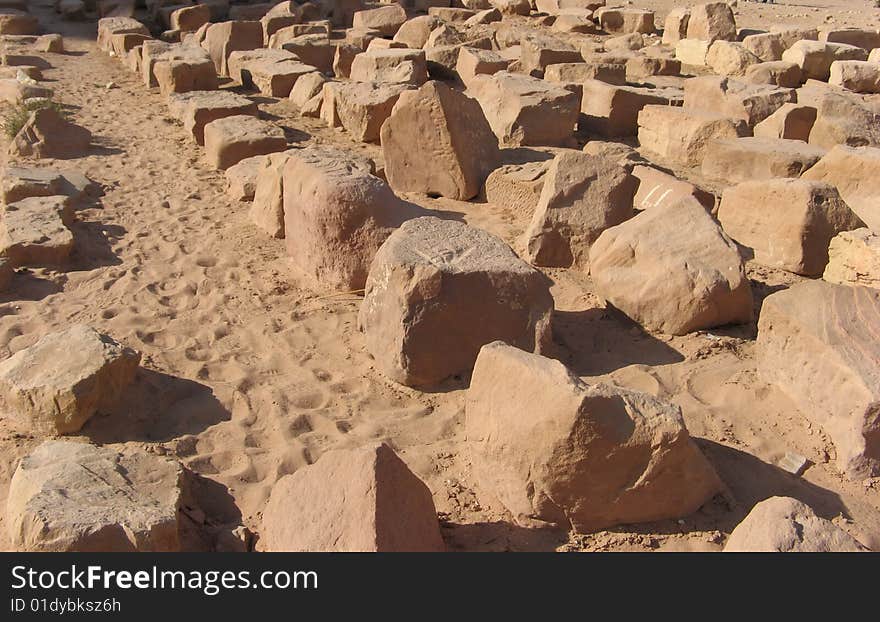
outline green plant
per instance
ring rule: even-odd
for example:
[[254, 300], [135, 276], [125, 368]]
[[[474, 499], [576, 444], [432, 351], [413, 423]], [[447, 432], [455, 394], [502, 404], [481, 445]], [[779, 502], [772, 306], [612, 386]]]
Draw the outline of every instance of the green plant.
[[40, 109], [51, 108], [63, 116], [65, 114], [61, 104], [48, 99], [32, 99], [16, 105], [5, 113], [2, 118], [2, 128], [4, 133], [10, 138], [14, 138], [27, 122], [33, 112]]

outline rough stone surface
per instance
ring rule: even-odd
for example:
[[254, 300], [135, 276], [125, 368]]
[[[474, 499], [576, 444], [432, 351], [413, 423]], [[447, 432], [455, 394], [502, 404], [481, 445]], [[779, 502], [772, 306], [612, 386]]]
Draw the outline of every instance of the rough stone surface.
[[380, 131], [392, 113], [392, 110], [403, 92], [413, 87], [403, 84], [376, 84], [349, 82], [339, 84], [334, 93], [335, 110], [341, 125], [355, 140], [363, 142], [379, 142]]
[[721, 484], [710, 464], [691, 440], [678, 407], [648, 395], [604, 384], [586, 384], [557, 361], [532, 354], [498, 341], [481, 348], [465, 403], [467, 440], [479, 489], [500, 501], [520, 524], [532, 525], [535, 520], [566, 526], [581, 534], [618, 525], [680, 517], [691, 514], [720, 490]]
[[[769, 296], [764, 300], [758, 326], [757, 349], [758, 370], [764, 380], [778, 385], [792, 400], [803, 415], [823, 429], [834, 442], [838, 470], [855, 480], [880, 475], [880, 423], [878, 415], [880, 376], [875, 336], [880, 328], [880, 291], [874, 288], [831, 284], [821, 281], [805, 281]], [[845, 387], [845, 390], [829, 391], [829, 387]]]
[[419, 86], [427, 81], [427, 63], [424, 51], [394, 48], [388, 49], [374, 49], [357, 55], [351, 63], [350, 79], [354, 81], [365, 82], [405, 83]]
[[736, 24], [732, 8], [725, 2], [712, 2], [698, 5], [691, 7], [687, 28], [687, 38], [698, 39], [710, 42], [718, 40], [725, 40], [732, 41], [736, 40]]
[[367, 350], [375, 357], [377, 367], [392, 380], [408, 386], [431, 386], [451, 376], [470, 373], [482, 345], [500, 339], [530, 351], [547, 349], [551, 338], [550, 321], [553, 305], [547, 278], [518, 258], [508, 246], [492, 235], [459, 222], [425, 217], [408, 221], [391, 235], [379, 250], [372, 264], [359, 317], [359, 326], [364, 333]]
[[716, 201], [714, 195], [699, 188], [693, 184], [675, 177], [651, 166], [641, 165], [635, 165], [631, 173], [638, 181], [638, 187], [633, 202], [633, 207], [638, 210], [647, 210], [670, 205], [688, 196], [695, 198], [708, 211], [713, 211]]
[[747, 68], [744, 75], [744, 81], [754, 84], [769, 84], [789, 88], [794, 88], [800, 85], [802, 81], [802, 72], [800, 68], [797, 64], [779, 60], [781, 61], [764, 62], [752, 65]]
[[68, 159], [86, 155], [93, 135], [88, 130], [67, 120], [55, 108], [47, 107], [34, 111], [13, 140], [9, 148], [10, 154], [40, 158]]
[[604, 230], [625, 221], [633, 215], [633, 198], [638, 182], [624, 168], [609, 160], [573, 150], [560, 153], [549, 166], [543, 181], [543, 189], [532, 219], [523, 236], [526, 259], [535, 265], [560, 267], [575, 266], [583, 267], [587, 266], [590, 247]]
[[777, 87], [769, 85], [757, 85], [727, 77], [713, 76], [703, 76], [686, 80], [684, 86], [684, 107], [689, 109], [708, 110], [731, 117], [745, 120], [750, 127], [762, 121], [786, 103], [797, 101], [797, 93], [793, 89]]
[[231, 53], [238, 50], [254, 50], [263, 47], [263, 31], [262, 24], [257, 21], [228, 21], [209, 25], [205, 33], [205, 37], [201, 46], [206, 49], [214, 63], [217, 74], [224, 76], [229, 76], [228, 59]]
[[0, 363], [0, 411], [6, 417], [17, 421], [38, 434], [49, 435], [77, 432], [98, 409], [113, 407], [135, 376], [141, 355], [86, 325], [77, 324], [66, 330], [48, 334], [31, 346], [20, 351]]
[[14, 166], [10, 166], [4, 170], [0, 186], [0, 197], [3, 203], [7, 205], [31, 197], [47, 197], [55, 195], [64, 195], [74, 202], [78, 201], [94, 193], [97, 189], [94, 183], [81, 173], [69, 170], [60, 170], [45, 168], [33, 168]]
[[757, 137], [744, 137], [732, 139], [717, 139], [709, 142], [704, 152], [701, 168], [704, 177], [732, 184], [744, 181], [777, 178], [798, 178], [825, 155], [825, 149], [797, 140]]
[[668, 93], [660, 89], [608, 85], [598, 80], [588, 80], [583, 83], [583, 93], [580, 124], [583, 129], [606, 138], [634, 136], [638, 133], [638, 120], [642, 109], [649, 105], [668, 107], [673, 103]]
[[264, 160], [268, 156], [262, 155], [258, 155], [243, 160], [226, 170], [225, 175], [227, 182], [227, 193], [234, 199], [240, 201], [252, 201], [254, 197], [256, 189], [256, 183], [258, 172]]
[[528, 76], [503, 71], [490, 75], [476, 76], [468, 92], [476, 98], [501, 145], [508, 146], [531, 145], [560, 145], [572, 136], [577, 121], [579, 102], [578, 94], [556, 85]]
[[61, 440], [44, 441], [21, 460], [12, 478], [6, 508], [6, 525], [13, 547], [20, 551], [49, 552], [170, 552], [180, 550], [180, 507], [186, 484], [187, 470], [176, 461], [137, 449], [124, 449], [120, 452], [80, 442]]
[[698, 201], [688, 196], [670, 205], [646, 210], [624, 223], [606, 230], [593, 245], [590, 252], [590, 271], [597, 294], [645, 328], [675, 335], [732, 323], [749, 322], [752, 317], [752, 294], [739, 251]]
[[56, 196], [36, 196], [23, 199], [5, 206], [0, 224], [0, 256], [6, 257], [14, 266], [60, 266], [66, 264], [73, 249], [74, 241], [73, 234], [68, 226], [74, 220], [67, 196]]
[[485, 193], [487, 202], [501, 208], [509, 209], [520, 216], [531, 217], [539, 202], [549, 161], [523, 163], [500, 166], [490, 173], [485, 182]]
[[218, 169], [224, 170], [248, 157], [282, 151], [287, 148], [287, 142], [281, 128], [269, 122], [247, 115], [236, 115], [214, 120], [204, 126], [204, 142], [207, 162]]
[[880, 146], [880, 117], [874, 111], [859, 100], [843, 93], [828, 92], [823, 94], [815, 105], [817, 109], [817, 118], [811, 130], [809, 142], [830, 150], [837, 145], [860, 146]]
[[829, 84], [859, 93], [880, 93], [880, 64], [873, 62], [853, 60], [846, 61], [836, 61], [832, 63], [830, 69]]
[[263, 537], [270, 552], [437, 552], [445, 550], [430, 490], [385, 443], [373, 443], [356, 449], [339, 449], [326, 452], [316, 462], [280, 479], [273, 487], [271, 496], [263, 513]]
[[638, 118], [639, 127], [638, 132], [639, 144], [646, 150], [658, 155], [666, 161], [685, 166], [699, 166], [711, 141], [723, 138], [735, 138], [748, 135], [748, 128], [743, 120], [737, 119], [706, 109], [684, 108], [656, 105], [649, 105], [642, 108]]
[[249, 212], [249, 217], [254, 224], [272, 237], [285, 238], [284, 217], [284, 205], [283, 183], [284, 171], [290, 154], [290, 150], [261, 156], [260, 164], [256, 174], [253, 204]]
[[851, 231], [841, 232], [831, 240], [829, 248], [829, 261], [823, 274], [823, 278], [826, 282], [850, 285], [859, 285], [880, 288], [880, 237], [874, 232], [867, 228], [862, 228]]
[[793, 498], [776, 496], [764, 500], [755, 505], [749, 513], [732, 532], [725, 545], [724, 552], [782, 552], [786, 553], [801, 552], [823, 553], [846, 552], [865, 552], [869, 550], [850, 535], [830, 521], [817, 516], [809, 506]]
[[754, 126], [753, 133], [755, 137], [797, 140], [807, 142], [817, 115], [816, 107], [791, 103], [786, 103], [764, 120]]
[[295, 236], [287, 235], [287, 250], [298, 269], [323, 287], [347, 291], [363, 288], [366, 283], [370, 262], [391, 231], [412, 215], [412, 209], [397, 198], [385, 182], [371, 174], [369, 165], [335, 149], [316, 146], [291, 152], [284, 170], [283, 184], [285, 232], [296, 232]]
[[871, 147], [849, 147], [837, 144], [822, 159], [803, 175], [803, 179], [824, 182], [834, 186], [848, 206], [873, 230], [880, 231], [880, 208], [875, 197], [880, 196], [880, 149]]
[[831, 240], [838, 232], [860, 228], [864, 224], [847, 206], [833, 187], [825, 183], [798, 179], [767, 179], [745, 182], [727, 188], [722, 194], [718, 217], [725, 232], [742, 245], [752, 249], [755, 261], [806, 276], [820, 276], [828, 261], [828, 247]]
[[258, 110], [257, 104], [247, 97], [225, 90], [215, 91], [194, 91], [182, 94], [172, 95], [169, 99], [169, 110], [172, 115], [183, 123], [185, 130], [192, 135], [198, 145], [203, 145], [205, 141], [205, 126], [215, 120], [227, 117], [241, 115], [257, 116]]
[[401, 192], [417, 192], [463, 200], [469, 199], [477, 194], [489, 173], [499, 164], [497, 140], [478, 103], [467, 96], [433, 80], [417, 90], [401, 94], [389, 118], [382, 127], [381, 134], [386, 176], [392, 188]]

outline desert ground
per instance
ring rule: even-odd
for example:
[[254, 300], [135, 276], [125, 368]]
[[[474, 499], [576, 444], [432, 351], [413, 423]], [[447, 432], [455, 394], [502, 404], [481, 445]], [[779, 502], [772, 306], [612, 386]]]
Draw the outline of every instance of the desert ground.
[[[211, 161], [209, 145], [199, 145], [170, 106], [166, 87], [148, 86], [144, 80], [142, 49], [149, 37], [206, 50], [203, 37], [212, 26], [177, 32], [152, 2], [131, 8], [125, 1], [60, 12], [51, 0], [24, 2], [40, 28], [33, 34], [63, 36], [63, 52], [36, 51], [37, 43], [15, 42], [43, 61], [37, 80], [5, 72], [1, 110], [7, 116], [20, 106], [26, 87], [50, 89], [66, 121], [92, 133], [89, 145], [78, 153], [55, 157], [21, 149], [21, 135], [2, 137], [3, 175], [15, 167], [77, 172], [94, 185], [77, 199], [70, 227], [74, 246], [62, 265], [16, 262], [8, 285], [0, 292], [0, 360], [34, 347], [42, 338], [76, 325], [86, 325], [141, 355], [137, 370], [111, 403], [101, 403], [76, 430], [43, 431], [11, 407], [14, 380], [2, 380], [0, 390], [0, 550], [87, 550], [88, 524], [66, 525], [43, 500], [12, 499], [10, 485], [23, 460], [49, 439], [91, 444], [114, 451], [182, 464], [188, 483], [174, 520], [175, 550], [230, 550], [332, 549], [332, 543], [285, 544], [279, 511], [295, 517], [310, 490], [318, 513], [302, 510], [313, 531], [395, 530], [395, 519], [369, 517], [369, 503], [327, 491], [343, 485], [337, 478], [366, 478], [342, 457], [338, 470], [299, 487], [278, 484], [285, 478], [321, 466], [322, 456], [333, 450], [355, 451], [384, 441], [428, 489], [445, 551], [723, 551], [732, 533], [758, 503], [772, 497], [791, 497], [807, 505], [819, 517], [817, 530], [835, 535], [841, 551], [856, 541], [862, 548], [880, 550], [880, 478], [876, 413], [880, 348], [875, 310], [880, 277], [859, 272], [856, 281], [837, 278], [834, 287], [867, 293], [865, 317], [840, 319], [842, 334], [835, 333], [836, 315], [818, 310], [809, 364], [788, 385], [761, 366], [758, 323], [767, 298], [804, 285], [832, 286], [823, 277], [831, 237], [850, 229], [865, 229], [864, 217], [840, 188], [830, 190], [849, 218], [817, 245], [805, 241], [815, 230], [791, 216], [788, 234], [823, 264], [810, 273], [755, 255], [724, 221], [722, 193], [760, 178], [798, 178], [801, 173], [762, 175], [728, 160], [724, 170], [736, 170], [737, 178], [705, 175], [704, 158], [680, 158], [681, 144], [660, 155], [640, 128], [614, 137], [571, 123], [562, 142], [501, 137], [494, 169], [518, 163], [559, 161], [561, 152], [593, 153], [589, 166], [613, 167], [635, 189], [633, 166], [654, 166], [709, 196], [706, 227], [742, 254], [745, 288], [752, 290], [746, 316], [663, 331], [638, 299], [632, 309], [609, 302], [611, 283], [598, 288], [596, 248], [567, 265], [538, 265], [523, 247], [534, 213], [486, 195], [486, 171], [477, 175], [476, 193], [411, 190], [419, 184], [395, 181], [389, 149], [436, 138], [417, 134], [362, 140], [334, 119], [327, 123], [328, 96], [308, 102], [322, 107], [321, 116], [304, 116], [304, 102], [220, 75], [217, 90], [239, 94], [256, 103], [260, 120], [281, 129], [284, 147], [270, 151], [332, 148], [364, 164], [410, 213], [487, 231], [540, 273], [552, 296], [548, 339], [540, 353], [562, 363], [582, 382], [575, 393], [595, 384], [657, 399], [646, 403], [673, 413], [678, 407], [693, 445], [717, 474], [718, 485], [686, 512], [665, 511], [666, 518], [601, 522], [600, 528], [580, 528], [565, 507], [562, 521], [515, 509], [507, 498], [528, 496], [510, 446], [494, 456], [496, 470], [510, 457], [511, 476], [499, 484], [477, 462], [470, 410], [501, 397], [472, 385], [472, 366], [428, 385], [393, 378], [359, 316], [375, 277], [372, 270], [366, 284], [316, 277], [292, 258], [288, 245], [298, 238], [289, 229], [284, 240], [255, 225], [250, 201], [231, 192], [226, 172]], [[467, 2], [469, 13], [441, 15], [434, 27], [485, 33], [512, 73], [549, 82], [542, 55], [531, 69], [510, 49], [511, 30], [561, 41], [591, 62], [586, 50], [632, 33], [603, 31], [602, 9], [579, 10], [594, 27], [589, 33], [553, 29], [555, 16], [532, 3], [527, 15], [513, 14], [513, 2]], [[777, 3], [733, 2], [731, 12], [738, 28], [751, 35], [778, 25], [825, 32], [880, 29], [880, 9], [865, 0], [782, 0]], [[796, 94], [786, 101], [820, 110], [826, 90], [853, 101], [879, 126], [880, 78], [874, 91], [805, 78], [792, 88], [766, 86]], [[675, 60], [677, 43], [663, 43], [672, 9], [690, 8], [699, 3], [634, 0], [621, 8], [653, 11], [653, 32], [645, 33], [636, 49], [618, 48], [614, 54]], [[821, 423], [839, 417], [867, 417], [863, 468], [847, 471], [840, 439]], [[684, 93], [684, 103], [667, 99], [668, 108], [690, 109], [685, 82], [719, 73], [712, 66], [685, 63], [665, 76], [648, 76], [628, 83]], [[491, 333], [492, 318], [452, 311], [438, 325], [468, 329], [434, 332], [438, 350], [456, 349], [459, 333]], [[531, 446], [527, 458], [548, 487], [565, 487], [576, 505], [624, 503], [622, 490], [600, 502], [575, 484], [554, 482], [553, 467]], [[137, 42], [111, 31], [105, 46], [98, 41], [100, 7], [112, 18], [135, 18], [150, 32]], [[525, 387], [521, 416], [540, 418], [557, 406], [554, 386]], [[428, 62], [428, 85], [432, 80], [470, 98], [479, 87], [465, 87], [453, 70]], [[431, 167], [470, 157], [464, 154], [479, 145], [460, 145], [402, 174], [429, 177]], [[636, 511], [621, 516], [651, 515], [648, 506], [683, 494], [675, 482], [653, 487]], [[857, 149], [880, 146], [880, 131], [870, 128], [849, 141], [849, 125], [834, 136]], [[667, 267], [688, 264], [689, 258], [638, 267], [644, 279], [673, 282]], [[350, 20], [334, 25], [326, 46], [363, 39]], [[603, 228], [609, 234], [662, 207], [645, 208], [627, 198], [628, 217]], [[125, 525], [124, 499], [106, 500], [110, 522]], [[312, 21], [322, 24], [340, 3], [313, 4]], [[857, 412], [838, 414], [834, 405], [858, 394]], [[825, 396], [806, 408], [801, 384]], [[266, 518], [270, 496], [290, 490], [291, 498], [273, 501], [275, 518]], [[676, 235], [656, 223], [659, 249]], [[407, 6], [405, 19], [427, 15], [427, 7]], [[349, 258], [353, 253], [336, 239], [330, 253]], [[869, 48], [847, 57], [873, 66]], [[640, 441], [658, 462], [657, 438]], [[77, 359], [62, 345], [50, 359]], [[497, 14], [465, 24], [462, 19], [495, 9]], [[283, 199], [288, 210], [289, 161], [285, 167]], [[351, 513], [365, 517], [359, 527], [344, 526]], [[327, 67], [325, 79], [353, 82]], [[807, 329], [777, 339], [808, 340]], [[739, 137], [750, 136], [755, 123], [746, 119]], [[730, 80], [745, 81], [743, 66], [731, 71]], [[399, 5], [360, 4], [360, 11]], [[495, 300], [490, 286], [475, 295]], [[651, 225], [630, 234], [651, 237]], [[555, 3], [571, 10], [588, 2]], [[466, 139], [475, 135], [472, 127], [457, 130]], [[684, 303], [663, 306], [681, 315]], [[839, 350], [860, 352], [855, 363]], [[152, 550], [161, 546], [148, 542], [134, 548]], [[762, 222], [755, 229], [789, 226]], [[825, 303], [803, 299], [811, 310]]]

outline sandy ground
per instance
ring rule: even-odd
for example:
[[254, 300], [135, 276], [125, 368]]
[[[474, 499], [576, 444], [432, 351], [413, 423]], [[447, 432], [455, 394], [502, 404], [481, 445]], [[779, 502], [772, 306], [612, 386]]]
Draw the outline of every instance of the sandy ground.
[[[118, 61], [95, 49], [95, 24], [56, 23], [47, 7], [35, 8], [50, 30], [64, 34], [68, 54], [45, 54], [52, 67], [43, 73], [76, 122], [92, 130], [98, 146], [83, 158], [39, 164], [79, 170], [104, 186], [104, 196], [77, 215], [75, 258], [69, 271], [20, 270], [12, 289], [0, 299], [0, 358], [74, 322], [86, 322], [143, 352], [143, 368], [125, 405], [94, 417], [82, 431], [82, 438], [105, 444], [131, 443], [178, 458], [203, 478], [200, 497], [211, 525], [245, 525], [259, 534], [262, 509], [275, 481], [333, 448], [356, 446], [373, 439], [387, 439], [432, 491], [450, 550], [720, 550], [728, 533], [757, 501], [776, 494], [799, 498], [873, 548], [880, 549], [880, 481], [849, 482], [833, 469], [834, 449], [824, 432], [810, 424], [778, 390], [759, 381], [753, 360], [755, 324], [675, 338], [649, 334], [622, 317], [608, 313], [591, 291], [590, 278], [573, 270], [549, 270], [557, 309], [554, 332], [560, 358], [587, 380], [602, 379], [668, 398], [681, 406], [689, 429], [719, 472], [728, 490], [687, 519], [624, 527], [585, 536], [515, 527], [499, 505], [476, 489], [463, 448], [463, 408], [467, 377], [426, 393], [395, 385], [376, 372], [355, 324], [359, 297], [306, 289], [286, 259], [282, 241], [267, 238], [247, 221], [248, 206], [227, 198], [223, 173], [213, 171], [179, 124], [171, 119], [158, 92], [149, 90]], [[830, 14], [835, 24], [880, 24], [880, 12], [867, 2], [812, 0], [809, 5], [740, 3], [737, 10], [740, 26], [767, 26], [771, 22], [820, 24]], [[378, 146], [357, 144], [317, 121], [300, 118], [288, 102], [259, 98], [263, 115], [284, 127], [292, 144], [336, 142], [382, 161]], [[527, 223], [503, 206], [408, 197], [431, 209], [454, 214], [513, 243]], [[0, 508], [17, 460], [40, 441], [0, 419]], [[749, 266], [757, 300], [799, 279], [785, 273]], [[800, 478], [774, 465], [788, 451], [801, 453], [813, 463]], [[675, 2], [643, 0], [635, 3], [665, 14]], [[0, 524], [0, 549], [10, 547]]]

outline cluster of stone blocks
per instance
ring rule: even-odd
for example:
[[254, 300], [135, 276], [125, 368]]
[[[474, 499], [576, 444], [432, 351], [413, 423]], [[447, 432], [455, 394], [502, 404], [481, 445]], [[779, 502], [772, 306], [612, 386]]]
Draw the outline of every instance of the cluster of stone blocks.
[[[592, 294], [649, 332], [677, 336], [734, 324], [757, 323], [757, 374], [784, 391], [833, 440], [841, 473], [853, 479], [880, 475], [876, 408], [880, 375], [880, 244], [879, 239], [880, 123], [862, 94], [880, 93], [880, 34], [873, 30], [772, 27], [767, 32], [739, 31], [730, 4], [715, 2], [670, 11], [659, 30], [652, 11], [585, 0], [492, 0], [469, 7], [431, 6], [417, 16], [400, 5], [351, 2], [225, 6], [147, 2], [162, 38], [125, 13], [128, 2], [101, 3], [97, 44], [158, 90], [212, 167], [226, 171], [231, 195], [251, 203], [248, 216], [267, 236], [282, 239], [293, 265], [315, 288], [363, 293], [357, 323], [377, 372], [402, 385], [428, 390], [468, 381], [463, 425], [475, 480], [519, 525], [550, 524], [581, 532], [690, 515], [723, 489], [722, 481], [687, 431], [680, 408], [669, 401], [602, 382], [586, 382], [554, 357], [554, 301], [547, 269], [568, 269], [589, 277]], [[174, 516], [187, 473], [178, 463], [50, 441], [18, 465], [7, 512], [19, 546], [30, 549], [170, 550], [179, 547]], [[431, 492], [387, 444], [334, 451], [277, 482], [263, 514], [263, 537], [268, 550], [444, 550]], [[140, 356], [85, 326], [49, 336], [0, 364], [0, 402], [49, 435], [73, 432], [133, 377]], [[76, 525], [39, 527], [49, 488], [75, 485], [61, 465], [104, 465], [109, 461], [132, 461], [166, 483], [163, 489], [146, 486], [133, 501], [137, 528], [110, 543], [77, 536]], [[71, 179], [46, 171], [6, 177], [5, 256], [17, 265], [63, 258], [70, 248], [68, 199], [57, 188]], [[861, 545], [805, 507], [784, 499], [761, 504], [733, 534], [728, 549], [780, 548], [796, 517], [811, 539], [802, 550], [860, 550]], [[343, 129], [352, 143], [378, 143], [383, 167], [351, 150], [319, 144], [291, 148], [281, 128], [262, 118], [252, 93], [290, 101], [300, 115]], [[515, 243], [408, 202], [409, 194], [466, 202], [478, 197], [510, 211], [522, 226]], [[757, 303], [748, 268], [756, 265], [790, 274], [798, 283]], [[79, 343], [77, 361], [53, 360], [46, 354], [58, 340]], [[64, 501], [78, 512], [102, 486]], [[27, 229], [53, 242], [38, 248], [19, 232]], [[44, 378], [55, 375], [66, 381], [47, 393]], [[847, 391], [828, 390], [828, 378]]]

